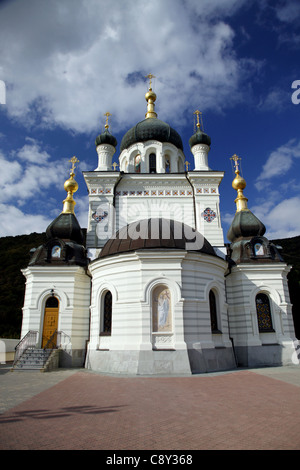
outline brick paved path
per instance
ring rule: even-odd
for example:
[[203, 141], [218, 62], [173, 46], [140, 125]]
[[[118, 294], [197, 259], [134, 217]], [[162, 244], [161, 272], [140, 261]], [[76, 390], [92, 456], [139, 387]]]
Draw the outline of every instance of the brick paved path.
[[242, 371], [212, 376], [203, 376], [164, 378], [129, 378], [101, 375], [79, 370], [65, 379], [0, 415], [0, 449], [44, 449], [146, 450], [241, 449], [300, 449], [299, 425], [300, 421], [300, 390], [298, 386], [248, 371]]

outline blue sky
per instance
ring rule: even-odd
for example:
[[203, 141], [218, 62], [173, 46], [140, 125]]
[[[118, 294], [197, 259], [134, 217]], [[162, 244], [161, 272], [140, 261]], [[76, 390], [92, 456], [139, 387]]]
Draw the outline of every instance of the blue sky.
[[268, 238], [292, 237], [300, 234], [300, 72], [300, 3], [296, 0], [151, 0], [25, 0], [8, 0], [0, 2], [0, 79], [6, 90], [0, 87], [0, 236], [16, 235], [44, 231], [49, 223], [61, 212], [65, 193], [63, 186], [70, 169], [69, 160], [74, 154], [80, 161], [76, 176], [79, 185], [75, 210], [82, 227], [86, 227], [88, 202], [86, 186], [81, 171], [96, 169], [97, 157], [94, 143], [96, 136], [103, 131], [106, 111], [111, 112], [110, 129], [118, 141], [116, 160], [123, 133], [145, 117], [147, 81], [144, 77], [150, 72], [156, 76], [153, 85], [157, 95], [156, 108], [159, 118], [167, 122], [179, 132], [183, 140], [186, 159], [194, 164], [188, 141], [194, 130], [194, 112], [197, 108], [203, 112], [204, 129], [212, 139], [209, 164], [212, 169], [226, 171], [220, 188], [222, 218], [225, 237], [235, 211], [235, 193], [231, 186], [233, 175], [230, 158], [235, 153], [242, 158], [243, 175], [247, 182], [245, 192], [249, 207], [266, 225]]

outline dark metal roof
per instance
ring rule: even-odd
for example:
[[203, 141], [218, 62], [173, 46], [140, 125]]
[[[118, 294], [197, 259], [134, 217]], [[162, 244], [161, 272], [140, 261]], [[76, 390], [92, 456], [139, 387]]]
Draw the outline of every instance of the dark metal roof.
[[150, 140], [156, 140], [162, 143], [167, 142], [171, 143], [181, 150], [183, 150], [182, 140], [179, 134], [171, 127], [166, 123], [156, 118], [149, 118], [140, 122], [130, 129], [124, 136], [121, 142], [120, 150], [121, 152], [128, 147], [133, 144], [139, 142], [144, 142]]
[[81, 245], [83, 244], [84, 240], [83, 233], [75, 215], [71, 213], [62, 213], [46, 228], [46, 235], [48, 239], [52, 239], [56, 238], [64, 240], [68, 240], [73, 241]]
[[236, 213], [231, 225], [228, 231], [227, 236], [228, 240], [232, 242], [238, 239], [243, 238], [247, 238], [257, 236], [263, 236], [266, 230], [264, 224], [249, 210], [244, 210]]
[[190, 137], [189, 142], [190, 147], [191, 149], [194, 145], [201, 144], [205, 144], [209, 146], [211, 145], [211, 138], [206, 134], [200, 130], [198, 129], [196, 133]]
[[107, 129], [102, 133], [103, 134], [98, 135], [95, 141], [96, 148], [98, 145], [105, 144], [109, 144], [115, 147], [117, 146], [117, 141], [115, 137], [111, 135]]
[[130, 252], [145, 249], [175, 249], [199, 252], [215, 256], [214, 249], [210, 244], [201, 234], [185, 224], [177, 221], [160, 218], [150, 218], [132, 223], [120, 229], [104, 246], [99, 256], [99, 258], [126, 252]]

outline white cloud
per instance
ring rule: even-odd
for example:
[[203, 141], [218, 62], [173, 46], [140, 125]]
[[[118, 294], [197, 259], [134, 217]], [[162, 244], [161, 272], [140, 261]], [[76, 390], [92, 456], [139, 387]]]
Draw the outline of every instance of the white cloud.
[[15, 156], [20, 159], [29, 162], [39, 164], [46, 164], [51, 156], [45, 151], [41, 150], [40, 145], [36, 140], [28, 137], [27, 136], [26, 141], [30, 143], [26, 144], [16, 152]]
[[45, 191], [51, 189], [62, 189], [65, 180], [67, 176], [66, 169], [66, 162], [60, 161], [49, 161], [50, 155], [46, 152], [40, 150], [40, 144], [33, 139], [27, 139], [28, 143], [15, 151], [7, 158], [0, 152], [1, 175], [0, 176], [0, 202], [4, 202], [17, 201], [16, 205], [21, 206], [25, 204], [28, 200], [33, 198], [37, 201], [41, 195], [45, 195]]
[[45, 231], [46, 228], [50, 223], [52, 221], [43, 215], [27, 214], [23, 212], [18, 208], [12, 205], [4, 204], [6, 205], [0, 203], [0, 232], [2, 237], [7, 236], [13, 236], [25, 234], [29, 234], [35, 232], [40, 233]]
[[258, 190], [264, 189], [267, 181], [275, 177], [284, 175], [291, 169], [295, 158], [300, 158], [300, 141], [297, 142], [296, 139], [292, 139], [272, 152], [263, 166], [261, 174], [259, 176], [255, 185]]
[[[108, 110], [113, 114], [112, 125], [117, 130], [128, 125], [128, 109], [134, 122], [144, 117], [146, 106], [143, 96], [146, 91], [146, 84], [141, 78], [150, 72], [156, 74], [157, 109], [163, 110], [159, 116], [164, 120], [164, 114], [178, 115], [178, 109], [190, 109], [191, 115], [195, 107], [221, 109], [233, 104], [233, 96], [239, 101], [239, 82], [254, 65], [250, 61], [237, 59], [233, 51], [234, 30], [222, 20], [241, 7], [246, 2], [234, 0], [203, 1], [185, 0], [153, 0], [149, 2], [145, 0], [117, 0], [110, 2], [103, 0], [84, 0], [74, 5], [74, 0], [44, 2], [40, 0], [16, 1], [2, 7], [0, 21], [0, 41], [3, 45], [1, 73], [7, 85], [7, 108], [9, 115], [32, 125], [33, 123], [47, 126], [58, 125], [78, 131], [90, 131], [102, 125], [104, 111]], [[136, 82], [129, 81], [135, 72]]]
[[290, 91], [285, 90], [275, 87], [270, 90], [267, 95], [263, 96], [258, 104], [258, 108], [263, 111], [272, 111], [279, 112], [283, 109], [290, 105], [291, 95]]
[[296, 196], [291, 198], [284, 200], [277, 204], [269, 211], [265, 211], [264, 216], [261, 220], [263, 221], [267, 228], [266, 236], [270, 239], [283, 238], [287, 238], [297, 236], [299, 236], [300, 232], [300, 214], [299, 210], [300, 202], [300, 196]]
[[299, 20], [300, 10], [300, 6], [298, 1], [289, 0], [277, 5], [276, 10], [276, 14], [279, 20], [286, 23], [293, 23], [298, 21]]

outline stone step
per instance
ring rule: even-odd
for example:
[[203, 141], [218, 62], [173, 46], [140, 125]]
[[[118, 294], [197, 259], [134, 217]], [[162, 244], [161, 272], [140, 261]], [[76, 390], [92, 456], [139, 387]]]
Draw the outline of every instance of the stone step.
[[43, 350], [45, 349], [40, 349], [30, 348], [25, 351], [17, 363], [14, 367], [14, 370], [39, 370], [43, 368], [47, 361], [50, 355], [53, 350], [51, 349]]

